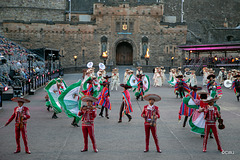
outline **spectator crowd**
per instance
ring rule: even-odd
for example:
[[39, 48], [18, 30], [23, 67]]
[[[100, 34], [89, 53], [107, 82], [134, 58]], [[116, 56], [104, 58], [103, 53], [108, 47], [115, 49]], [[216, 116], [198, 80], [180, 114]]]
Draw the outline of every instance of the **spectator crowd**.
[[[1, 60], [4, 60], [4, 63], [0, 63], [0, 82], [5, 83], [7, 83], [9, 86], [14, 85], [15, 80], [26, 80], [30, 77], [35, 75], [42, 74], [46, 72], [45, 68], [45, 64], [44, 61], [41, 61], [41, 58], [31, 52], [27, 49], [2, 36], [0, 34], [0, 54]], [[29, 71], [29, 62], [28, 57], [31, 53], [32, 57], [32, 60], [30, 61], [31, 67], [30, 74]]]

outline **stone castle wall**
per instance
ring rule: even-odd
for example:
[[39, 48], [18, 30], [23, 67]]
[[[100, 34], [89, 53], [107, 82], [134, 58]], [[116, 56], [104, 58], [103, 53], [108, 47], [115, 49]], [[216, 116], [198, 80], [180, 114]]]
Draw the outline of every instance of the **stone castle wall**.
[[[109, 54], [107, 64], [114, 65], [116, 64], [116, 47], [121, 42], [127, 42], [131, 44], [133, 48], [133, 65], [145, 65], [145, 59], [141, 58], [142, 52], [142, 37], [148, 37], [148, 46], [150, 55], [149, 64], [154, 65], [162, 65], [169, 66], [172, 56], [176, 57], [174, 63], [179, 64], [181, 60], [180, 56], [181, 52], [177, 50], [177, 46], [186, 42], [187, 26], [181, 23], [172, 24], [166, 23], [159, 23], [163, 15], [163, 6], [159, 5], [154, 5], [145, 7], [143, 6], [130, 7], [132, 6], [122, 4], [116, 7], [108, 6], [99, 3], [94, 6], [94, 11], [92, 19], [95, 19], [95, 22], [88, 23], [72, 22], [55, 22], [51, 23], [37, 22], [28, 23], [30, 22], [4, 21], [3, 25], [5, 36], [19, 43], [28, 48], [43, 48], [41, 47], [60, 49], [65, 56], [62, 62], [64, 67], [75, 65], [73, 56], [78, 55], [77, 66], [85, 65], [87, 62], [92, 61], [96, 64], [103, 61], [101, 58], [101, 39], [103, 36], [107, 37], [107, 50]], [[126, 32], [130, 34], [122, 34], [122, 30], [118, 32], [116, 22], [129, 24], [133, 24], [132, 28]], [[122, 26], [121, 24], [119, 30]]]
[[65, 18], [66, 1], [64, 0], [31, 0], [33, 1], [25, 0], [10, 0], [12, 1], [6, 0], [1, 0], [0, 5], [0, 23], [4, 20], [22, 20], [26, 21], [33, 20], [42, 20], [59, 21], [63, 21]]
[[[225, 1], [219, 0], [184, 0], [184, 20], [185, 20], [189, 30], [193, 31], [196, 35], [202, 38], [202, 43], [214, 43], [213, 41], [209, 41], [208, 36], [208, 30], [211, 29], [216, 28], [223, 27], [225, 19], [226, 18], [228, 23], [228, 27], [231, 28], [235, 28], [240, 22], [240, 15], [239, 17], [240, 9], [240, 1], [238, 0], [229, 0]], [[164, 8], [165, 6], [164, 14], [167, 15], [172, 15], [177, 16], [177, 21], [180, 21], [181, 16], [181, 0], [164, 0]]]
[[[188, 29], [194, 33], [194, 37], [189, 31], [190, 37], [189, 35], [187, 39], [187, 43], [213, 43], [213, 41], [209, 41], [208, 29], [223, 27], [225, 17], [228, 23], [228, 27], [233, 28], [240, 22], [240, 15], [239, 17], [240, 9], [240, 0], [230, 0], [226, 1], [216, 0], [212, 1], [206, 0], [184, 0], [184, 19], [188, 25]], [[1, 0], [0, 7], [0, 23], [4, 20], [22, 20], [26, 21], [33, 20], [42, 20], [59, 21], [63, 21], [67, 19], [65, 12], [69, 10], [68, 0], [34, 0], [30, 1], [26, 0]], [[164, 9], [164, 15], [169, 16], [177, 16], [177, 22], [180, 22], [181, 4], [181, 0], [159, 0], [161, 5], [163, 1]], [[98, 0], [72, 0], [72, 11], [81, 11], [84, 13], [92, 13], [94, 7], [93, 3], [97, 2]], [[143, 8], [150, 5], [148, 4], [156, 4], [157, 1], [153, 0], [126, 0], [131, 6], [142, 5]], [[118, 6], [117, 0], [104, 0], [104, 1], [107, 6], [108, 5]], [[200, 42], [196, 40], [196, 36], [202, 40]], [[118, 0], [120, 4], [124, 1]], [[149, 14], [146, 11], [144, 14]], [[103, 11], [104, 13], [109, 11]], [[139, 14], [142, 14], [140, 11]]]

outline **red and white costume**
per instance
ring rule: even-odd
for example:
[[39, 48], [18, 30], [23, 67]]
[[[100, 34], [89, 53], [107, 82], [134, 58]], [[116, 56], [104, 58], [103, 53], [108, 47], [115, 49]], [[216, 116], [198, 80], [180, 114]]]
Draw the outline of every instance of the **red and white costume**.
[[210, 106], [209, 105], [205, 108], [204, 113], [204, 117], [206, 121], [205, 122], [205, 134], [203, 142], [203, 152], [206, 152], [207, 147], [207, 143], [208, 137], [210, 130], [211, 129], [214, 135], [218, 148], [219, 151], [222, 151], [221, 145], [219, 140], [216, 124], [216, 119], [221, 117], [220, 116], [220, 115], [217, 108], [218, 107]]
[[[20, 152], [21, 151], [20, 142], [20, 132], [22, 132], [22, 136], [25, 147], [25, 151], [28, 152], [29, 152], [28, 146], [27, 135], [27, 119], [31, 118], [30, 117], [29, 109], [28, 108], [24, 106], [20, 107], [19, 106], [14, 108], [14, 111], [12, 115], [8, 121], [5, 125], [6, 127], [14, 118], [15, 120], [15, 136], [16, 140], [17, 148], [16, 152]], [[22, 125], [20, 125], [20, 120], [22, 117]]]
[[[154, 138], [155, 143], [157, 151], [160, 151], [160, 148], [158, 142], [157, 131], [157, 127], [155, 126], [151, 126], [150, 124], [151, 118], [153, 115], [154, 112], [157, 118], [160, 118], [159, 110], [158, 107], [153, 105], [154, 106], [147, 105], [145, 106], [144, 106], [141, 116], [141, 117], [145, 118], [145, 123], [144, 122], [145, 132], [145, 137], [146, 147], [146, 151], [150, 150], [149, 149], [149, 144], [150, 130], [151, 130], [153, 138]], [[145, 114], [145, 117], [144, 116]]]
[[94, 120], [96, 116], [96, 109], [87, 109], [85, 110], [81, 110], [78, 114], [78, 116], [82, 116], [82, 129], [84, 140], [84, 149], [82, 150], [88, 150], [88, 134], [92, 142], [94, 152], [95, 151], [97, 150], [96, 145], [96, 143], [94, 133]]

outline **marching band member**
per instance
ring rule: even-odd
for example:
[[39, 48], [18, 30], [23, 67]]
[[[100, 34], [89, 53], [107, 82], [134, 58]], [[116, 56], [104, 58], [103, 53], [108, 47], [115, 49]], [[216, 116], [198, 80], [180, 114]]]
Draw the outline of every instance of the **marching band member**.
[[156, 68], [154, 68], [153, 80], [154, 82], [153, 86], [157, 87], [156, 86], [156, 76], [158, 68], [157, 66]]
[[181, 69], [183, 68], [179, 67], [178, 68], [177, 73], [178, 75], [182, 75]]
[[136, 76], [141, 75], [143, 74], [142, 67], [138, 66], [140, 67], [135, 67], [137, 68], [136, 72]]
[[84, 84], [89, 77], [91, 77], [91, 73], [88, 71], [87, 71], [82, 82], [82, 86]]
[[166, 81], [166, 74], [165, 76], [166, 69], [165, 71], [164, 66], [162, 66], [160, 67], [162, 71], [163, 83]]
[[118, 69], [115, 68], [114, 70], [113, 68], [111, 80], [111, 86], [112, 84], [111, 88], [111, 92], [115, 86], [117, 92], [117, 88], [120, 82], [119, 80], [119, 76]]
[[82, 116], [82, 129], [84, 140], [84, 147], [81, 151], [81, 152], [85, 152], [88, 151], [88, 134], [90, 138], [91, 139], [94, 152], [98, 152], [97, 148], [96, 143], [94, 132], [94, 120], [96, 117], [96, 110], [93, 106], [93, 102], [97, 102], [97, 98], [90, 96], [83, 96], [81, 99], [82, 101], [87, 103], [87, 106], [83, 106], [80, 111], [79, 110], [78, 116]]
[[193, 70], [189, 71], [191, 72], [190, 85], [190, 86], [194, 86], [197, 85], [197, 78], [195, 74], [195, 71]]
[[233, 71], [229, 70], [227, 76], [227, 80], [231, 80], [232, 78], [232, 72]]
[[131, 101], [130, 94], [128, 90], [129, 88], [133, 88], [132, 87], [127, 85], [128, 84], [120, 84], [120, 86], [124, 88], [124, 91], [122, 92], [123, 94], [123, 98], [122, 98], [123, 100], [120, 108], [119, 119], [118, 123], [121, 123], [122, 121], [123, 112], [125, 113], [129, 120], [128, 122], [130, 122], [132, 118], [133, 117], [129, 114], [132, 112], [133, 112]]
[[18, 153], [21, 151], [20, 142], [20, 132], [22, 132], [22, 136], [25, 147], [25, 151], [27, 154], [31, 154], [28, 147], [27, 132], [27, 121], [30, 117], [30, 115], [28, 107], [23, 106], [24, 103], [29, 103], [30, 101], [30, 100], [23, 98], [15, 97], [11, 99], [11, 100], [18, 103], [18, 106], [14, 108], [14, 111], [12, 115], [8, 121], [5, 125], [6, 127], [14, 118], [15, 120], [15, 135], [17, 147], [16, 151], [13, 153]]
[[105, 68], [106, 68], [104, 64], [103, 63], [99, 63], [99, 71], [97, 73], [98, 78], [101, 73], [102, 77], [105, 77], [106, 75], [106, 73]]
[[227, 76], [227, 72], [226, 72], [224, 67], [221, 67], [217, 78], [220, 85], [222, 85], [224, 81], [225, 79], [226, 81]]
[[[126, 84], [128, 80], [129, 79], [128, 74], [129, 69], [126, 69], [124, 75], [123, 83]], [[128, 78], [127, 79], [127, 77], [128, 77]]]
[[161, 87], [163, 84], [163, 77], [161, 68], [157, 67], [157, 72], [155, 74], [155, 78], [154, 83], [155, 87]]
[[152, 135], [154, 139], [157, 151], [157, 152], [161, 153], [161, 152], [158, 141], [157, 132], [156, 122], [160, 117], [159, 111], [158, 107], [153, 104], [161, 100], [161, 97], [155, 94], [149, 94], [144, 96], [144, 100], [148, 101], [149, 103], [148, 105], [144, 106], [141, 116], [142, 117], [145, 119], [144, 125], [145, 129], [145, 139], [146, 147], [144, 151], [144, 152], [148, 152], [149, 150], [149, 146], [150, 130], [152, 133]]

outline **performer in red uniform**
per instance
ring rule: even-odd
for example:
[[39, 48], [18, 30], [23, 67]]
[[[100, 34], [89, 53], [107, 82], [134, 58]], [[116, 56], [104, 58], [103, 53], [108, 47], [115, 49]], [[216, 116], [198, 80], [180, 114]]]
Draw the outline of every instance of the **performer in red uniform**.
[[145, 106], [144, 107], [141, 116], [142, 117], [145, 119], [144, 128], [145, 126], [145, 137], [146, 147], [144, 151], [144, 152], [148, 152], [149, 150], [149, 144], [150, 130], [151, 130], [153, 138], [154, 138], [155, 143], [157, 151], [157, 152], [161, 153], [161, 151], [158, 142], [157, 131], [156, 122], [157, 118], [160, 118], [159, 110], [157, 106], [153, 105], [155, 104], [153, 103], [161, 100], [161, 97], [155, 94], [148, 94], [148, 95], [143, 96], [144, 100], [149, 101], [149, 104]]
[[91, 103], [99, 101], [98, 100], [98, 99], [92, 96], [84, 96], [80, 99], [84, 102], [87, 102], [87, 106], [83, 106], [80, 111], [79, 110], [78, 116], [82, 116], [82, 129], [84, 140], [84, 148], [80, 151], [83, 152], [88, 151], [88, 134], [92, 142], [94, 152], [98, 152], [96, 145], [94, 133], [94, 120], [96, 116], [96, 108], [92, 106], [94, 105]]
[[205, 122], [205, 133], [203, 143], [203, 152], [206, 152], [207, 148], [207, 143], [208, 137], [210, 130], [211, 129], [214, 135], [218, 148], [218, 149], [221, 153], [223, 151], [221, 147], [220, 141], [218, 135], [216, 124], [216, 122], [217, 118], [221, 119], [221, 116], [218, 111], [217, 107], [214, 106], [214, 102], [216, 101], [216, 98], [212, 98], [209, 100], [204, 101], [205, 103], [209, 103], [208, 104], [205, 109], [202, 109], [203, 112], [204, 110], [204, 117], [206, 121]]
[[5, 125], [6, 127], [14, 118], [15, 120], [15, 135], [17, 147], [16, 151], [13, 153], [18, 153], [21, 151], [20, 142], [20, 132], [22, 132], [22, 136], [24, 143], [25, 147], [25, 151], [27, 154], [31, 154], [30, 150], [29, 152], [27, 137], [27, 121], [30, 117], [29, 109], [27, 107], [23, 106], [24, 103], [28, 103], [31, 101], [23, 98], [15, 97], [11, 99], [11, 100], [18, 103], [18, 106], [14, 108], [14, 111], [12, 115], [8, 121]]
[[131, 117], [130, 113], [133, 112], [131, 101], [130, 93], [129, 93], [128, 89], [133, 87], [126, 85], [128, 84], [120, 84], [120, 86], [124, 88], [124, 91], [122, 92], [123, 94], [123, 100], [120, 108], [119, 119], [118, 123], [121, 123], [122, 122], [122, 118], [123, 110], [124, 112], [128, 118], [130, 123], [130, 120], [131, 122], [132, 116]]

